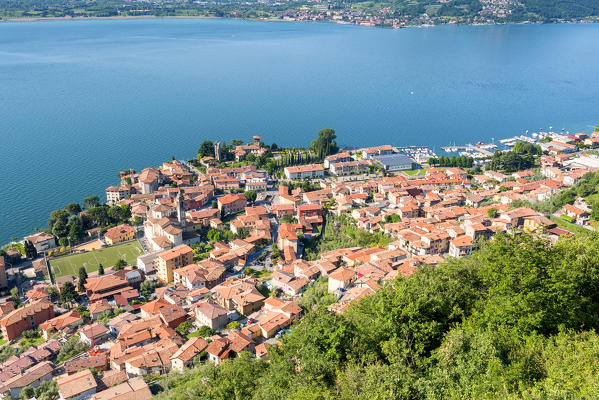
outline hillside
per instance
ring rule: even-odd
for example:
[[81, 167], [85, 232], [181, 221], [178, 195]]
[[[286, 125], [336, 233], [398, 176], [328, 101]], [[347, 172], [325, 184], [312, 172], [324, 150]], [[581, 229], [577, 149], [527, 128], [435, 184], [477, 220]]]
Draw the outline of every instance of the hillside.
[[306, 315], [283, 340], [282, 348], [270, 348], [270, 363], [250, 358], [248, 354], [214, 367], [208, 363], [181, 374], [172, 373], [158, 383], [167, 390], [156, 395], [158, 399], [502, 399], [598, 398], [599, 392], [596, 382], [599, 377], [599, 337], [595, 332], [599, 324], [599, 239], [598, 235], [562, 239], [553, 247], [526, 234], [517, 235], [499, 234], [492, 243], [486, 242], [470, 258], [453, 260], [437, 267], [422, 267], [408, 279], [400, 279], [354, 305], [341, 315], [330, 313], [323, 307], [307, 310]]
[[304, 1], [277, 2], [273, 0], [244, 2], [237, 0], [224, 0], [213, 2], [190, 2], [164, 1], [140, 3], [120, 0], [84, 0], [75, 2], [70, 0], [0, 0], [0, 18], [128, 17], [137, 16], [196, 16], [257, 19], [258, 18], [324, 21], [341, 21], [348, 23], [398, 27], [414, 25], [457, 23], [461, 24], [576, 21], [588, 19], [596, 20], [599, 15], [599, 2], [592, 0], [451, 0], [447, 1], [437, 0], [349, 0], [334, 2]]

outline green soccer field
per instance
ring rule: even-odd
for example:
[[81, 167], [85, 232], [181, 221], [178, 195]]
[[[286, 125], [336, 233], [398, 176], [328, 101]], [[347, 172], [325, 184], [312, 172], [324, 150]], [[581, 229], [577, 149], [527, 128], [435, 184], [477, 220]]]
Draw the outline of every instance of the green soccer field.
[[121, 258], [131, 265], [136, 265], [137, 257], [144, 254], [138, 240], [130, 242], [108, 247], [88, 252], [50, 260], [50, 264], [55, 277], [69, 275], [78, 276], [79, 267], [84, 266], [88, 272], [97, 271], [100, 263], [106, 268], [113, 266]]

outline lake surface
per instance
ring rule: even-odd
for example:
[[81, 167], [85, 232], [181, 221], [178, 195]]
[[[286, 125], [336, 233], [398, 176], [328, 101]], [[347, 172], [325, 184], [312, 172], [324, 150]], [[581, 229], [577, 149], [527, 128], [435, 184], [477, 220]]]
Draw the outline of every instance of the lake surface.
[[326, 24], [218, 20], [148, 19], [140, 20], [64, 21], [25, 23], [0, 23], [0, 144], [2, 173], [0, 177], [0, 243], [31, 232], [34, 227], [45, 227], [49, 211], [94, 194], [104, 196], [103, 188], [116, 183], [117, 170], [158, 165], [171, 157], [192, 158], [203, 139], [250, 139], [252, 135], [261, 134], [265, 142], [283, 145], [305, 145], [324, 127], [336, 128], [339, 144], [354, 146], [383, 144], [439, 146], [502, 138], [546, 128], [589, 131], [599, 120], [599, 24], [454, 27], [393, 30]]

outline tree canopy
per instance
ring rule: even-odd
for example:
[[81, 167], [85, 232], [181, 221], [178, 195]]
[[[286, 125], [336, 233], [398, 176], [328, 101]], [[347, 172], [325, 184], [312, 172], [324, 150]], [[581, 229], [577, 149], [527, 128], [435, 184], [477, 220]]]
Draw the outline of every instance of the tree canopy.
[[205, 365], [165, 379], [170, 390], [160, 393], [157, 398], [182, 399], [194, 398], [279, 399], [493, 399], [594, 398], [599, 397], [599, 389], [595, 383], [599, 378], [599, 336], [595, 332], [599, 325], [599, 235], [561, 239], [553, 247], [541, 239], [528, 235], [497, 234], [492, 241], [483, 241], [470, 258], [449, 260], [435, 267], [422, 265], [411, 277], [398, 279], [352, 305], [342, 315], [326, 311], [326, 286], [317, 281], [304, 304], [305, 317], [294, 325], [291, 333], [282, 337], [282, 347], [269, 347], [269, 362], [253, 359], [246, 354], [217, 366]]
[[314, 151], [319, 158], [322, 159], [328, 155], [336, 153], [339, 149], [335, 141], [336, 137], [335, 130], [330, 128], [326, 128], [318, 131], [318, 136], [316, 140], [312, 142], [311, 146], [311, 150]]

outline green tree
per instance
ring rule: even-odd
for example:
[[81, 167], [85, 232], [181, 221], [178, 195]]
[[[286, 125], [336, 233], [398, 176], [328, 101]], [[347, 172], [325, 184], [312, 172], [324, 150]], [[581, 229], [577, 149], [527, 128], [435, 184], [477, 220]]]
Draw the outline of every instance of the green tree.
[[67, 303], [74, 300], [78, 298], [77, 291], [76, 293], [75, 286], [70, 282], [66, 282], [62, 287], [60, 291], [60, 296], [62, 304], [63, 303]]
[[82, 265], [79, 269], [78, 274], [78, 291], [80, 292], [84, 292], [85, 290], [85, 285], [87, 282], [88, 275], [86, 269]]
[[121, 259], [118, 259], [114, 266], [114, 270], [117, 271], [122, 269], [128, 265], [128, 264], [125, 260]]
[[104, 268], [102, 264], [99, 264], [98, 273], [100, 275], [104, 275], [105, 273]]
[[26, 240], [24, 245], [25, 251], [25, 255], [28, 259], [29, 258], [33, 259], [37, 257], [37, 251], [34, 245], [28, 240]]
[[20, 304], [20, 299], [19, 292], [17, 287], [13, 287], [10, 291], [11, 299], [13, 302], [15, 308], [19, 306]]
[[487, 216], [490, 218], [496, 218], [498, 212], [496, 208], [489, 208], [487, 211]]
[[181, 336], [186, 337], [189, 333], [192, 327], [191, 323], [189, 321], [185, 321], [181, 323], [180, 323], [175, 330], [177, 330], [175, 331], [181, 335]]
[[90, 208], [98, 206], [100, 204], [100, 200], [98, 196], [88, 196], [90, 197], [86, 197], [83, 201], [83, 208], [86, 209], [90, 209]]
[[248, 203], [252, 204], [256, 201], [257, 195], [256, 191], [250, 190], [243, 193]]
[[209, 326], [203, 325], [196, 331], [198, 336], [203, 338], [211, 336], [216, 332], [211, 328]]
[[80, 213], [82, 210], [81, 211], [81, 206], [77, 203], [71, 203], [66, 206], [65, 209], [68, 213], [72, 215], [76, 215]]
[[311, 143], [311, 149], [317, 156], [321, 160], [328, 155], [336, 153], [339, 150], [335, 141], [336, 137], [335, 130], [330, 128], [326, 128], [319, 131], [317, 139]]
[[198, 158], [201, 158], [209, 156], [214, 156], [214, 146], [213, 142], [209, 140], [205, 140], [201, 145], [199, 149], [198, 150]]
[[228, 323], [226, 327], [230, 330], [239, 328], [241, 324], [237, 321], [230, 321], [232, 322]]

